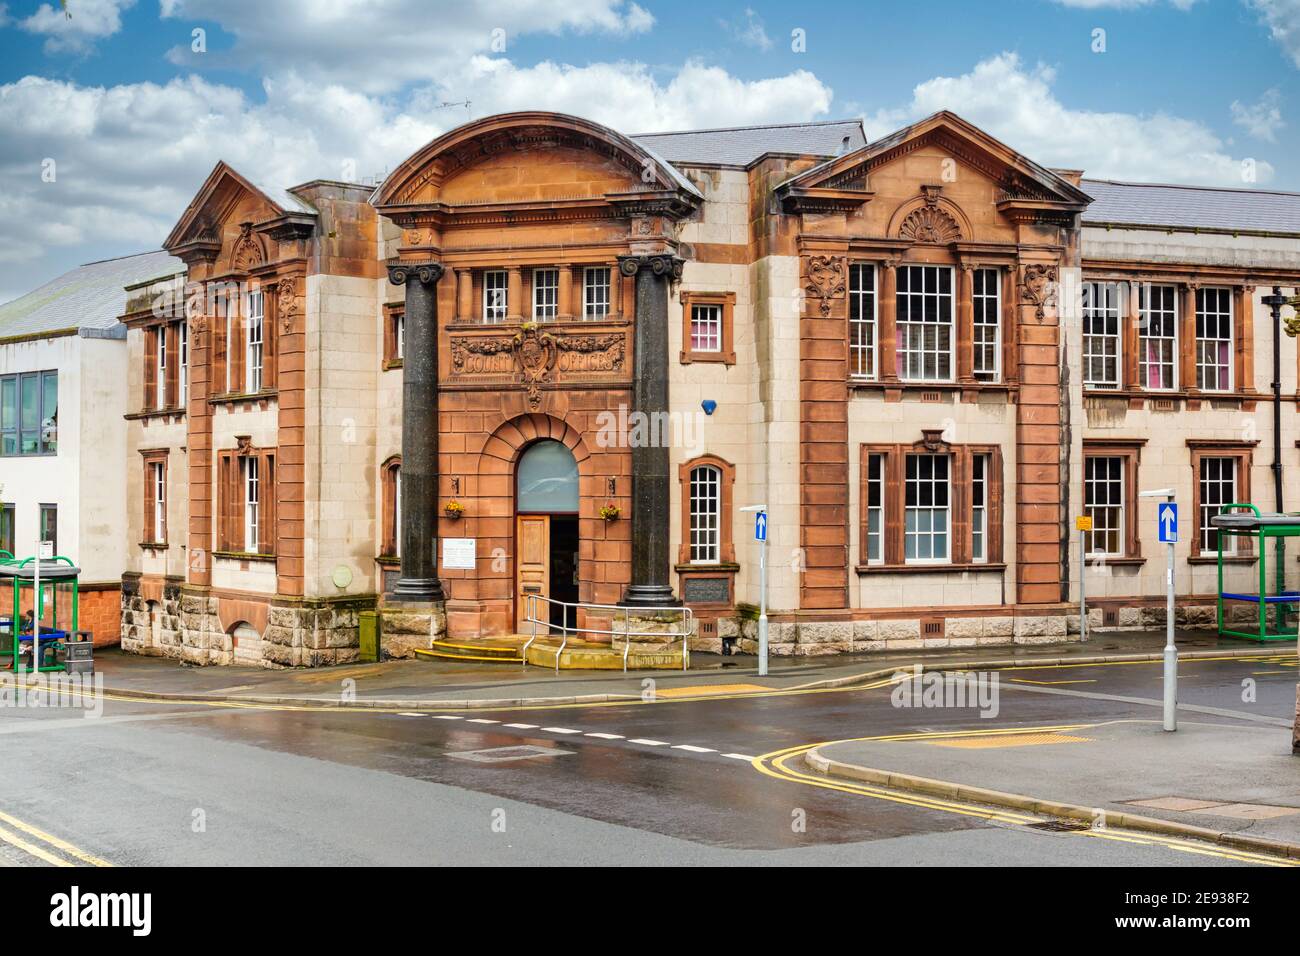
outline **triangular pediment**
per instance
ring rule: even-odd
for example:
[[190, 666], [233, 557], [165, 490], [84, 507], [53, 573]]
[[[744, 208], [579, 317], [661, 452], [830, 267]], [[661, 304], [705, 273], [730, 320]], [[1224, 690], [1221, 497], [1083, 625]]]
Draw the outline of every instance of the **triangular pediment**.
[[277, 199], [267, 190], [253, 183], [224, 161], [219, 160], [162, 245], [166, 250], [184, 258], [188, 251], [219, 249], [228, 224], [236, 218], [259, 226], [269, 222], [286, 219], [314, 217], [315, 213], [305, 201], [287, 192]]
[[849, 153], [809, 169], [776, 187], [777, 196], [787, 203], [843, 207], [868, 201], [873, 194], [868, 188], [871, 172], [927, 147], [936, 147], [997, 185], [998, 207], [1034, 209], [1040, 213], [1073, 213], [1082, 211], [1092, 199], [1060, 174], [1031, 160], [951, 112], [943, 111]]

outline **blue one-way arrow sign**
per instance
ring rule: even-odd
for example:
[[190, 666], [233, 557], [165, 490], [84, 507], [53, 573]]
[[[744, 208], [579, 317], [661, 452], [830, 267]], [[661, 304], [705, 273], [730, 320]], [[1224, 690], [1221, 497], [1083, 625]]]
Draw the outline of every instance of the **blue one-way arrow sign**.
[[1176, 503], [1161, 503], [1158, 508], [1158, 539], [1160, 543], [1176, 543], [1178, 539], [1178, 507]]
[[757, 512], [755, 520], [755, 539], [761, 541], [765, 541], [767, 536], [767, 517], [765, 512]]

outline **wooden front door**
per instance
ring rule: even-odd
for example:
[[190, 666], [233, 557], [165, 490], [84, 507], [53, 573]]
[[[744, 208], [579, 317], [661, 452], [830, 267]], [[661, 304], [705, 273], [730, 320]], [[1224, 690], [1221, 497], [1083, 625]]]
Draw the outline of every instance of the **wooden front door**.
[[[528, 609], [527, 594], [550, 596], [549, 570], [550, 566], [550, 515], [518, 515], [516, 530], [517, 576], [516, 610], [517, 632], [524, 634], [532, 634], [534, 625], [527, 621]], [[539, 600], [536, 604], [536, 618], [544, 621], [549, 619], [549, 605]], [[549, 633], [549, 628], [538, 624], [537, 633]]]

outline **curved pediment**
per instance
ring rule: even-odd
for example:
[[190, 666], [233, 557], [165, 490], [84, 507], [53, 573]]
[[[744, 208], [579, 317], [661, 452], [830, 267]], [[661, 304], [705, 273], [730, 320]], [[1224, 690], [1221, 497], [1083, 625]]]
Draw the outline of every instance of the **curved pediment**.
[[371, 197], [371, 203], [379, 209], [417, 205], [461, 206], [593, 199], [614, 196], [626, 202], [641, 197], [673, 197], [691, 207], [702, 198], [694, 186], [671, 166], [625, 136], [599, 124], [563, 113], [523, 112], [492, 116], [460, 126], [423, 147], [397, 167]]

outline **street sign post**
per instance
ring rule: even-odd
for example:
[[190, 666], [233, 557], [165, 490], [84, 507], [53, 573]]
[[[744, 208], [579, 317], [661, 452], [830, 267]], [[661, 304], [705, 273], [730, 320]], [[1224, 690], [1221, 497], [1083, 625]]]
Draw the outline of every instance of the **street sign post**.
[[767, 578], [766, 563], [768, 518], [765, 504], [743, 507], [741, 512], [755, 512], [755, 538], [760, 544], [760, 613], [758, 623], [759, 655], [758, 676], [766, 676], [768, 672], [768, 631], [767, 608]]
[[1166, 643], [1164, 653], [1163, 728], [1167, 732], [1176, 731], [1177, 685], [1177, 653], [1174, 641], [1175, 599], [1175, 545], [1178, 539], [1178, 510], [1173, 489], [1160, 489], [1141, 492], [1141, 497], [1164, 498], [1157, 508], [1158, 541], [1167, 544], [1167, 586]]

